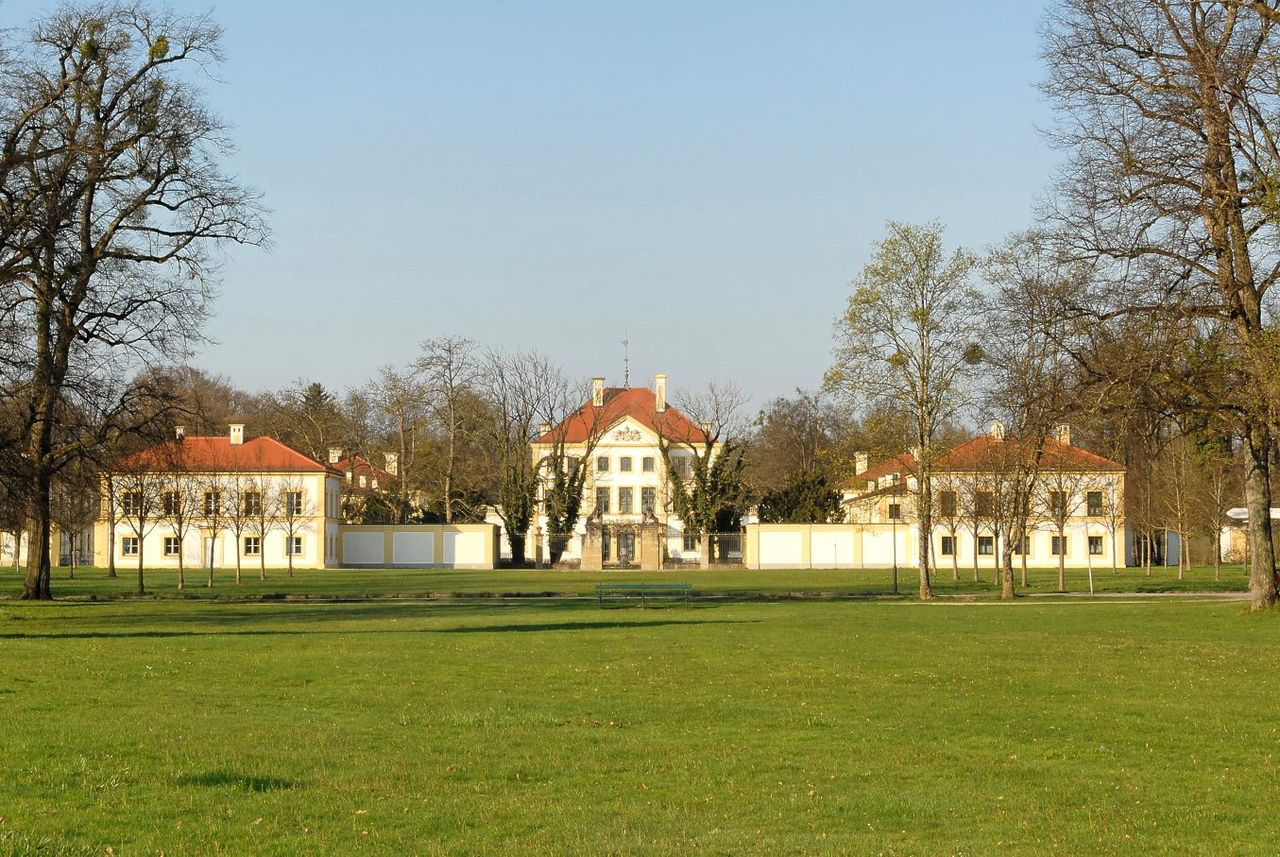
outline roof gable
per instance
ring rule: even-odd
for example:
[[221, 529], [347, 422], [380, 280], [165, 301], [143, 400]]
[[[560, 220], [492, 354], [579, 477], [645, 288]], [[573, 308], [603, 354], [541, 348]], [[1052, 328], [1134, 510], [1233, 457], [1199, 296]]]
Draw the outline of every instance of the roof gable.
[[[993, 466], [1006, 466], [1021, 457], [1028, 461], [1035, 451], [1031, 444], [1021, 442], [1015, 437], [997, 438], [990, 435], [981, 435], [950, 450], [937, 461], [934, 469], [939, 472], [960, 472], [981, 470]], [[1107, 471], [1122, 472], [1126, 470], [1124, 465], [1079, 447], [1064, 443], [1052, 437], [1047, 437], [1042, 440], [1041, 456], [1039, 466], [1040, 470], [1081, 471]]]
[[206, 472], [332, 472], [331, 468], [273, 438], [264, 436], [249, 439], [240, 444], [232, 445], [228, 436], [187, 436], [179, 440], [169, 440], [128, 456], [121, 463], [121, 468], [148, 471], [169, 472], [183, 470]]
[[561, 440], [568, 444], [584, 443], [595, 437], [602, 437], [623, 421], [629, 418], [656, 435], [683, 443], [698, 444], [707, 442], [707, 434], [671, 404], [661, 414], [656, 411], [656, 395], [647, 387], [607, 388], [604, 392], [603, 406], [587, 403], [549, 431], [541, 435], [534, 443], [551, 444]]

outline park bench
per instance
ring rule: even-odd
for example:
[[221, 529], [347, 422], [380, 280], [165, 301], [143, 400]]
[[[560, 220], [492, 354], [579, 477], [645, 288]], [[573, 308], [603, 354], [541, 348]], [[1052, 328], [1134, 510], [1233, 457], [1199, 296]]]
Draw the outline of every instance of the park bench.
[[680, 600], [688, 604], [692, 591], [692, 585], [688, 583], [636, 583], [601, 583], [595, 588], [599, 604], [602, 608], [607, 601], [638, 601], [642, 607], [651, 602], [670, 601]]

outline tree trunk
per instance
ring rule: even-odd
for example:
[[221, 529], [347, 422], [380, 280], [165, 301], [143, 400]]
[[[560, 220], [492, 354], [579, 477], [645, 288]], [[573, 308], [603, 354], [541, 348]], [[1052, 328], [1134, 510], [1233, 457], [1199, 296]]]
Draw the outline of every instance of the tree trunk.
[[918, 538], [919, 556], [918, 561], [919, 579], [918, 598], [922, 601], [932, 600], [933, 596], [930, 574], [930, 555], [932, 524], [930, 487], [927, 476], [922, 481], [922, 507], [918, 531]]
[[975, 584], [980, 583], [980, 578], [978, 552], [978, 548], [979, 538], [978, 529], [975, 525], [973, 532], [973, 581]]
[[116, 509], [113, 477], [109, 473], [106, 477], [107, 497], [108, 535], [107, 555], [108, 559], [108, 577], [114, 579], [117, 575], [115, 557], [116, 531]]
[[178, 543], [178, 566], [177, 589], [181, 592], [185, 587], [185, 582], [183, 548], [183, 539], [179, 538]]
[[1028, 577], [1027, 550], [1029, 549], [1025, 541], [1022, 546], [1022, 552], [1020, 556], [1021, 584], [1025, 589], [1029, 586]]
[[958, 582], [960, 578], [958, 570], [958, 540], [954, 529], [951, 533], [952, 543], [953, 582]]
[[[52, 474], [40, 467], [32, 486], [33, 492], [27, 504], [28, 557], [27, 570], [22, 596], [22, 600], [51, 600], [50, 580], [51, 576], [50, 547], [51, 526], [50, 515], [50, 504]], [[15, 560], [20, 554], [21, 538], [15, 543]]]
[[1270, 608], [1276, 605], [1276, 588], [1273, 537], [1270, 514], [1271, 496], [1268, 455], [1271, 443], [1270, 433], [1262, 428], [1254, 427], [1245, 435], [1245, 495], [1248, 518], [1247, 522], [1249, 550], [1251, 556], [1250, 573], [1251, 609], [1258, 610]]
[[526, 538], [524, 534], [515, 534], [508, 528], [508, 539], [511, 551], [511, 558], [512, 566], [516, 568], [524, 568], [526, 565], [526, 558], [525, 554], [526, 544]]
[[1058, 564], [1058, 592], [1066, 592], [1065, 565], [1065, 552], [1066, 546], [1064, 529], [1059, 527], [1058, 534], [1059, 539]]
[[216, 535], [210, 538], [210, 545], [207, 585], [208, 588], [212, 588], [214, 584], [214, 559], [216, 548]]
[[138, 546], [138, 566], [137, 570], [138, 576], [138, 587], [137, 594], [141, 595], [145, 595], [144, 572], [143, 559], [144, 555], [143, 538], [141, 534], [143, 528], [140, 521], [139, 527]]
[[242, 567], [242, 563], [240, 551], [240, 537], [237, 534], [236, 555], [235, 584], [240, 585], [242, 581], [242, 577], [241, 573]]
[[265, 537], [264, 535], [259, 543], [260, 573], [260, 580], [265, 582]]
[[1001, 565], [1002, 569], [1001, 580], [1001, 599], [1008, 600], [1015, 598], [1015, 593], [1013, 579], [1012, 556], [1012, 545], [1007, 543], [1001, 552], [1001, 556], [1002, 560]]

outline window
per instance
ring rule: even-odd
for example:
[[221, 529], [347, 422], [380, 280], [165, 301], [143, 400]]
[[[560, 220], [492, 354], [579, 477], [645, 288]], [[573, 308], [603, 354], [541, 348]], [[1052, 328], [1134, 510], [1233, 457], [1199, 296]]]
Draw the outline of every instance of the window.
[[1057, 519], [1066, 516], [1067, 504], [1066, 492], [1060, 491], [1051, 491], [1049, 494], [1049, 504], [1050, 514]]
[[303, 514], [303, 492], [299, 491], [288, 491], [286, 494], [286, 514], [294, 516]]
[[179, 555], [180, 547], [180, 540], [176, 537], [165, 537], [164, 542], [164, 552], [165, 556], [174, 557]]
[[610, 489], [607, 487], [596, 487], [596, 509], [599, 514], [609, 514], [610, 510]]
[[682, 478], [688, 478], [692, 472], [692, 463], [690, 457], [686, 456], [674, 456], [669, 459], [669, 466], [672, 472], [676, 473]]
[[141, 499], [141, 493], [137, 491], [127, 491], [122, 494], [121, 510], [123, 515], [128, 516], [137, 515], [140, 511], [142, 506]]
[[358, 479], [359, 487], [363, 488], [367, 487], [367, 477], [365, 474], [361, 474]]
[[1104, 515], [1103, 495], [1101, 491], [1089, 491], [1086, 496], [1087, 498], [1087, 515], [1091, 517], [1099, 517]]
[[261, 545], [260, 538], [256, 536], [244, 537], [244, 547], [243, 552], [245, 556], [258, 556], [261, 552]]
[[648, 515], [652, 515], [655, 513], [656, 497], [655, 489], [651, 487], [643, 487], [641, 490], [641, 513]]
[[683, 551], [688, 552], [695, 552], [700, 550], [700, 538], [695, 534], [685, 533], [683, 537]]
[[629, 487], [623, 487], [619, 489], [619, 512], [622, 514], [632, 514], [633, 510], [633, 489]]
[[130, 537], [126, 536], [121, 539], [121, 554], [124, 556], [137, 556], [139, 548], [139, 541], [137, 537]]
[[577, 456], [568, 456], [566, 459], [566, 466], [567, 472], [571, 477], [576, 475], [581, 465], [581, 458]]
[[603, 529], [601, 536], [601, 555], [602, 561], [611, 561], [611, 532], [607, 529]]
[[653, 472], [655, 469], [655, 459], [651, 456], [647, 456], [642, 459], [642, 472]]
[[978, 554], [982, 556], [990, 556], [994, 555], [994, 536], [978, 536]]
[[162, 502], [162, 506], [163, 514], [167, 516], [173, 516], [179, 513], [180, 504], [179, 499], [179, 495], [177, 491], [167, 491], [163, 493]]
[[941, 536], [941, 544], [940, 553], [945, 556], [953, 556], [955, 553], [955, 539], [951, 536]]
[[262, 495], [258, 492], [249, 492], [244, 495], [243, 500], [244, 515], [249, 516], [259, 515], [262, 511]]
[[204, 515], [210, 517], [221, 514], [222, 505], [221, 496], [220, 491], [208, 491], [204, 493]]
[[942, 517], [953, 518], [956, 514], [956, 495], [955, 491], [948, 490], [940, 492], [939, 499], [939, 510]]
[[298, 536], [291, 536], [286, 538], [286, 554], [293, 556], [297, 556], [302, 554], [302, 537]]
[[1093, 556], [1101, 556], [1103, 553], [1103, 538], [1100, 536], [1089, 536], [1088, 541], [1088, 546], [1089, 554]]
[[1031, 543], [1025, 533], [1020, 537], [1015, 539], [1012, 548], [1012, 554], [1021, 556], [1024, 555], [1029, 555], [1029, 550], [1025, 549]]
[[632, 472], [632, 458], [628, 456], [620, 457], [620, 472]]
[[596, 459], [596, 468], [597, 472], [608, 472], [610, 468], [609, 463], [609, 458], [606, 456], [598, 456]]
[[1068, 539], [1064, 537], [1054, 536], [1051, 539], [1051, 554], [1055, 556], [1064, 556], [1068, 554]]
[[898, 503], [890, 503], [888, 506], [888, 520], [901, 520], [901, 505]]
[[992, 493], [987, 491], [980, 491], [975, 494], [975, 512], [978, 517], [987, 518], [993, 516], [994, 506], [994, 498]]

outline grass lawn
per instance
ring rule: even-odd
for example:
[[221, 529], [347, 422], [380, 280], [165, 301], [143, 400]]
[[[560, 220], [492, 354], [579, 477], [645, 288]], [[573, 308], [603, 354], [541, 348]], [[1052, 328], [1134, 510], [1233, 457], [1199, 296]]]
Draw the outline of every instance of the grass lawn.
[[1248, 615], [1241, 604], [1187, 600], [1017, 603], [735, 602], [655, 609], [500, 603], [220, 603], [182, 599], [0, 606], [0, 854], [433, 853], [827, 854], [1280, 853], [1274, 798], [1280, 793], [1280, 614]]
[[[257, 569], [245, 570], [238, 586], [232, 570], [216, 570], [214, 588], [206, 588], [207, 571], [199, 569], [187, 573], [187, 589], [177, 591], [175, 570], [146, 570], [147, 594], [160, 597], [263, 599], [284, 596], [332, 597], [533, 594], [591, 594], [600, 580], [647, 580], [691, 582], [701, 594], [734, 594], [827, 593], [845, 595], [889, 595], [893, 593], [892, 572], [884, 569], [822, 570], [754, 570], [750, 569], [586, 572], [543, 570], [477, 570], [423, 569], [296, 570], [291, 579], [285, 570], [268, 570], [266, 581], [259, 580]], [[1247, 590], [1248, 580], [1241, 566], [1223, 566], [1220, 580], [1214, 581], [1212, 567], [1194, 567], [1179, 581], [1176, 569], [1159, 568], [1149, 576], [1140, 569], [1094, 569], [1096, 592], [1226, 592]], [[52, 587], [56, 598], [131, 598], [137, 589], [137, 570], [120, 567], [116, 578], [109, 578], [102, 569], [76, 569], [74, 581], [66, 568], [53, 571]], [[979, 583], [974, 583], [972, 569], [960, 569], [960, 581], [954, 582], [949, 565], [936, 572], [934, 582], [938, 594], [999, 594], [991, 568], [981, 569]], [[1057, 590], [1057, 569], [1032, 569], [1026, 594], [1053, 593]], [[19, 596], [22, 577], [11, 568], [0, 571], [0, 599]], [[1067, 569], [1068, 591], [1088, 593], [1088, 569]], [[912, 567], [899, 570], [899, 593], [913, 595], [917, 587], [917, 573]], [[1020, 582], [1020, 572], [1015, 568], [1015, 582]]]

